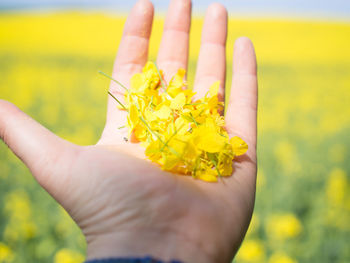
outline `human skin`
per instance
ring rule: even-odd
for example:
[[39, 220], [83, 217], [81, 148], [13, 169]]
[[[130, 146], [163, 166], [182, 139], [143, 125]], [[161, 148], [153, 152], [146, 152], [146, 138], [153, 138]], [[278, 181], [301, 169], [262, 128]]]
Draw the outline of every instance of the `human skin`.
[[[62, 205], [79, 226], [84, 234], [87, 242], [87, 259], [114, 257], [141, 256], [149, 255], [164, 260], [177, 259], [186, 262], [231, 262], [241, 243], [248, 227], [254, 206], [256, 178], [256, 127], [257, 93], [256, 61], [253, 45], [248, 38], [242, 37], [237, 40], [234, 47], [233, 70], [233, 78], [230, 97], [225, 116], [226, 128], [230, 136], [239, 136], [247, 142], [249, 148], [246, 154], [236, 159], [234, 163], [234, 171], [231, 177], [220, 179], [218, 183], [207, 183], [188, 176], [180, 176], [163, 171], [146, 159], [139, 145], [124, 141], [125, 133], [117, 128], [126, 122], [126, 113], [118, 109], [115, 101], [109, 97], [106, 124], [102, 136], [96, 145], [88, 146], [75, 145], [58, 137], [23, 113], [15, 105], [0, 99], [0, 137], [9, 147], [28, 167], [39, 184]], [[203, 96], [214, 81], [221, 80], [220, 99], [224, 98], [226, 66], [225, 51], [227, 28], [227, 12], [222, 5], [215, 3], [208, 8], [203, 28], [201, 48], [198, 60], [194, 89], [199, 97]], [[153, 5], [147, 0], [139, 0], [130, 13], [126, 23], [113, 70], [113, 77], [128, 86], [132, 75], [140, 71], [147, 60], [147, 53], [153, 17]], [[191, 0], [172, 0], [169, 7], [157, 60], [158, 67], [164, 70], [166, 81], [180, 68], [187, 68], [189, 32], [191, 17]], [[123, 98], [122, 89], [111, 83], [110, 92], [120, 99]]]

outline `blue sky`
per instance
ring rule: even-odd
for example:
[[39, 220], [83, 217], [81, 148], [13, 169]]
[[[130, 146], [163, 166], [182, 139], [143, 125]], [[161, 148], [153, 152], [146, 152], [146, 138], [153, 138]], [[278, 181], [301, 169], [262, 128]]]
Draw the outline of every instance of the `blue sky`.
[[[350, 20], [350, 0], [216, 0], [216, 2], [220, 2], [225, 5], [231, 14], [235, 14], [241, 16], [273, 16], [282, 17], [286, 16], [291, 17], [316, 18], [343, 20]], [[136, 0], [131, 0], [127, 1], [123, 0], [0, 0], [0, 7], [3, 11], [16, 10], [20, 9], [25, 10], [36, 10], [40, 11], [51, 10], [71, 9], [80, 10], [100, 10], [119, 13], [124, 13], [128, 11]], [[197, 13], [203, 13], [205, 9], [213, 0], [193, 0], [194, 11]], [[167, 0], [152, 0], [158, 12], [164, 12], [169, 1]]]

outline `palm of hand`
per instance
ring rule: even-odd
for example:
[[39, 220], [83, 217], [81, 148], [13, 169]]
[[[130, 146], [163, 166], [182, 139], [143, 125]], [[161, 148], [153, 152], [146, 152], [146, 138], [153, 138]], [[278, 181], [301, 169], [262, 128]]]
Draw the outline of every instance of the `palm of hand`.
[[[105, 243], [99, 240], [110, 239], [110, 234], [117, 235], [121, 232], [140, 240], [140, 232], [145, 238], [142, 243], [147, 245], [147, 239], [154, 236], [159, 238], [156, 242], [152, 241], [152, 248], [160, 246], [169, 240], [176, 239], [177, 243], [200, 250], [210, 256], [211, 260], [217, 262], [217, 253], [223, 250], [228, 257], [225, 261], [231, 257], [239, 245], [248, 226], [251, 213], [254, 203], [254, 189], [247, 183], [234, 178], [219, 184], [206, 183], [198, 180], [194, 180], [190, 177], [174, 175], [161, 170], [150, 162], [125, 152], [118, 150], [119, 146], [91, 146], [80, 152], [74, 161], [74, 165], [68, 169], [74, 174], [66, 179], [56, 199], [64, 206], [82, 229], [90, 245], [90, 253], [96, 257], [106, 256], [104, 250], [101, 254], [100, 242], [105, 248]], [[247, 159], [237, 165], [234, 177], [241, 178], [253, 176], [255, 167], [254, 163]], [[142, 255], [149, 253], [149, 247], [145, 245], [135, 248], [133, 243], [124, 243], [123, 251], [128, 251]], [[162, 251], [152, 252], [162, 258], [168, 256]], [[61, 177], [70, 174], [65, 172]]]
[[[227, 108], [225, 119], [229, 133], [243, 138], [251, 149], [234, 164], [234, 175], [216, 184], [199, 181], [187, 176], [178, 176], [163, 171], [145, 159], [140, 146], [122, 141], [125, 135], [115, 129], [125, 123], [125, 113], [118, 110], [113, 100], [109, 100], [106, 126], [98, 145], [84, 147], [73, 145], [55, 136], [24, 115], [7, 102], [1, 101], [0, 108], [0, 127], [1, 137], [10, 147], [28, 166], [37, 180], [69, 213], [81, 228], [88, 242], [88, 258], [99, 257], [151, 254], [161, 258], [177, 257], [184, 260], [200, 262], [228, 262], [238, 248], [248, 226], [254, 205], [256, 166], [255, 144], [256, 140], [256, 70], [254, 50], [249, 40], [242, 38], [236, 44], [234, 63], [234, 76], [230, 102]], [[217, 4], [209, 7], [204, 26], [201, 50], [198, 63], [195, 85], [195, 89], [200, 97], [204, 94], [210, 84], [217, 80], [225, 83], [225, 51], [227, 16], [225, 9]], [[131, 76], [140, 70], [147, 59], [148, 40], [152, 23], [153, 7], [147, 0], [141, 0], [136, 5], [129, 16], [119, 50], [113, 74], [115, 78], [127, 85]], [[190, 20], [190, 0], [171, 1], [157, 63], [165, 72], [165, 77], [169, 78], [179, 67], [186, 68], [188, 48], [188, 35]], [[122, 97], [121, 91], [113, 84], [109, 90], [116, 96]], [[19, 123], [26, 131], [17, 129]], [[224, 92], [224, 85], [221, 86], [221, 96]]]

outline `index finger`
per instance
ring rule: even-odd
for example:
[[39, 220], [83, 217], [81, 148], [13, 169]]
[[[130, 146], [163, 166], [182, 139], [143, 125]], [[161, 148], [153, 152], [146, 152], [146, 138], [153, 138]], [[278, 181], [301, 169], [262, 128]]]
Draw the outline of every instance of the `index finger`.
[[[148, 54], [149, 40], [152, 26], [154, 9], [152, 3], [148, 0], [139, 0], [135, 5], [129, 15], [125, 24], [122, 38], [119, 47], [117, 56], [115, 62], [112, 77], [128, 88], [131, 77], [136, 73], [141, 71], [148, 58]], [[108, 96], [107, 115], [106, 125], [101, 138], [100, 143], [103, 142], [107, 143], [112, 142], [116, 142], [116, 140], [123, 140], [123, 136], [117, 135], [118, 127], [123, 126], [126, 121], [126, 112], [117, 108], [118, 104], [112, 96]], [[125, 90], [116, 83], [112, 81], [109, 90], [113, 96], [123, 103], [124, 100], [124, 94]]]

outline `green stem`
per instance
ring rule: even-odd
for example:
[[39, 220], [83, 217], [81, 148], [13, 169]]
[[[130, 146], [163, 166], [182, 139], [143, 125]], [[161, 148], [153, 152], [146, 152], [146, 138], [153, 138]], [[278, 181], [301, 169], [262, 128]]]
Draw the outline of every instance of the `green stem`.
[[129, 93], [130, 93], [129, 89], [126, 87], [121, 83], [117, 80], [105, 73], [101, 71], [98, 71], [99, 73], [113, 81], [119, 85]]
[[154, 134], [159, 140], [162, 144], [167, 146], [171, 152], [172, 152], [178, 157], [182, 159], [181, 155], [174, 150], [173, 148], [167, 145], [166, 144], [155, 131], [153, 131], [146, 121], [144, 119], [142, 116], [139, 116], [140, 120], [143, 122], [150, 132]]
[[[197, 127], [198, 127], [198, 123], [197, 122], [193, 116], [191, 112], [190, 113], [189, 115]], [[198, 117], [198, 116], [197, 115], [197, 117]]]
[[124, 110], [128, 111], [128, 109], [115, 97], [112, 93], [108, 91], [108, 94], [119, 103], [119, 104]]
[[199, 105], [206, 104], [202, 102], [198, 102], [196, 103], [189, 103], [185, 104], [185, 106], [192, 105], [194, 106]]
[[197, 157], [195, 161], [195, 165], [193, 173], [193, 177], [196, 177], [196, 173], [200, 162], [200, 157]]
[[[168, 146], [168, 144], [173, 137], [177, 134], [178, 130], [177, 129], [174, 133], [174, 135], [173, 133], [163, 146], [160, 150], [163, 151], [164, 148]], [[182, 128], [181, 126], [180, 129]]]
[[223, 177], [222, 176], [218, 168], [217, 167], [217, 163], [212, 155], [213, 154], [208, 154], [210, 153], [207, 154], [209, 158], [213, 165], [214, 165], [219, 177]]

